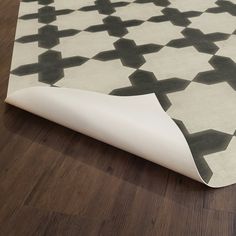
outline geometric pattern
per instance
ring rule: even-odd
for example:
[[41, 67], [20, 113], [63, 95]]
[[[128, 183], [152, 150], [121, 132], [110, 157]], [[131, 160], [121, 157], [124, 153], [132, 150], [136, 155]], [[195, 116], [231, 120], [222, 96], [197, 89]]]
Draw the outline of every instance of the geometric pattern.
[[143, 23], [143, 21], [137, 20], [132, 20], [122, 21], [121, 18], [113, 16], [109, 16], [105, 18], [104, 17], [103, 23], [104, 21], [104, 24], [96, 25], [91, 26], [86, 29], [86, 31], [91, 32], [97, 32], [104, 31], [106, 30], [109, 34], [110, 35], [114, 36], [121, 37], [128, 33], [127, 27], [137, 26]]
[[47, 6], [43, 7], [38, 10], [38, 13], [27, 14], [20, 17], [20, 19], [27, 20], [34, 19], [38, 19], [39, 22], [47, 24], [52, 22], [55, 21], [57, 16], [59, 15], [63, 15], [68, 14], [74, 11], [69, 9], [59, 10], [55, 10], [55, 7]]
[[[223, 185], [225, 184], [224, 180], [226, 177], [230, 183], [234, 183], [235, 181], [235, 167], [236, 161], [235, 157], [236, 147], [236, 137], [233, 137], [227, 147], [227, 149], [220, 151], [207, 155], [205, 155], [205, 162], [206, 160], [208, 166], [211, 166], [212, 173], [213, 175], [209, 181], [209, 184], [216, 186]], [[214, 175], [216, 172], [218, 176], [214, 177]]]
[[22, 0], [22, 2], [38, 2], [38, 4], [44, 5], [48, 5], [54, 2], [54, 0]]
[[207, 10], [207, 9], [213, 7], [211, 6], [215, 6], [215, 1], [217, 0], [190, 0], [186, 1], [180, 0], [171, 0], [171, 5], [168, 6], [171, 7], [172, 7], [177, 9], [183, 12], [184, 11], [193, 11], [191, 10], [203, 12]]
[[181, 12], [177, 9], [171, 8], [166, 8], [162, 10], [163, 15], [155, 16], [151, 17], [149, 20], [149, 21], [156, 22], [162, 22], [169, 21], [173, 24], [179, 26], [188, 26], [191, 22], [189, 18], [194, 17], [201, 15], [201, 12], [193, 11]]
[[236, 89], [236, 63], [230, 58], [218, 56], [214, 56], [209, 62], [213, 67], [214, 68], [213, 70], [201, 72], [195, 77], [194, 81], [210, 85], [211, 84], [216, 84], [222, 82], [227, 82], [235, 91]]
[[94, 3], [94, 5], [86, 6], [79, 9], [79, 10], [84, 11], [97, 11], [101, 14], [104, 14], [109, 15], [115, 12], [116, 7], [121, 7], [125, 6], [129, 4], [128, 2], [118, 2], [112, 3], [108, 0], [96, 0]]
[[[81, 32], [71, 37], [64, 37], [60, 39], [60, 44], [56, 45], [53, 49], [61, 52], [64, 57], [68, 57], [72, 56], [77, 55], [89, 58], [93, 58], [92, 57], [100, 52], [105, 51], [108, 49], [114, 50], [114, 44], [117, 40], [117, 38], [112, 36], [108, 37], [108, 33], [106, 32], [102, 32], [92, 33], [84, 31]], [[79, 47], [77, 46], [80, 45]]]
[[219, 5], [216, 7], [210, 8], [206, 11], [208, 12], [213, 13], [221, 13], [226, 12], [232, 15], [232, 16], [236, 16], [236, 4], [233, 3], [229, 1], [222, 1], [218, 0], [217, 2], [216, 0], [216, 5]]
[[42, 82], [47, 83], [51, 85], [58, 81], [59, 79], [63, 78], [63, 69], [69, 67], [78, 66], [86, 62], [88, 60], [85, 58], [77, 56], [68, 58], [62, 58], [61, 53], [60, 53], [56, 51], [47, 51], [39, 56], [39, 62], [37, 63], [30, 64], [21, 66], [12, 71], [12, 74], [22, 76], [30, 74], [38, 73], [39, 75], [39, 81]]
[[145, 63], [145, 60], [143, 56], [145, 54], [157, 52], [161, 49], [160, 45], [151, 44], [141, 45], [137, 46], [133, 40], [124, 39], [120, 39], [114, 43], [115, 50], [111, 50], [102, 52], [94, 56], [94, 59], [105, 61], [113, 60], [116, 59], [120, 59], [123, 65], [126, 66], [134, 68], [138, 68]]
[[180, 39], [175, 39], [169, 42], [167, 45], [173, 47], [179, 48], [184, 47], [193, 46], [200, 52], [212, 54], [215, 54], [219, 48], [217, 46], [214, 42], [219, 41], [227, 39], [229, 36], [228, 34], [220, 33], [203, 34], [200, 30], [197, 29], [187, 28], [182, 31], [183, 36], [185, 37]]
[[212, 69], [212, 66], [207, 62], [211, 59], [211, 55], [204, 53], [199, 52], [193, 47], [176, 48], [172, 47], [164, 47], [157, 53], [153, 53], [144, 55], [146, 63], [140, 68], [146, 70], [151, 70], [156, 76], [160, 80], [162, 80], [170, 78], [175, 77], [187, 80], [193, 80], [197, 74], [201, 72], [202, 70], [207, 71]]
[[[221, 178], [223, 171], [227, 172], [228, 179], [234, 176], [236, 162], [232, 159], [236, 148], [236, 106], [236, 2], [232, 0], [114, 0], [22, 0], [20, 7], [10, 80], [10, 91], [33, 86], [52, 86], [85, 89], [117, 96], [130, 96], [154, 93], [164, 109], [180, 128], [190, 147], [198, 170], [206, 182], [213, 183], [227, 181]], [[227, 171], [221, 169], [227, 166]], [[223, 160], [230, 162], [226, 165]]]
[[[78, 88], [80, 89], [91, 90], [104, 93], [109, 94], [114, 87], [118, 88], [130, 86], [130, 81], [126, 78], [135, 71], [133, 69], [128, 67], [124, 67], [119, 60], [114, 60], [107, 62], [100, 61], [94, 60], [90, 60], [80, 66], [74, 67], [69, 67], [64, 70], [64, 78], [53, 84], [58, 87]], [[93, 85], [96, 84], [96, 86]], [[78, 77], [79, 74], [79, 79]]]
[[[211, 129], [230, 134], [230, 135], [234, 135], [236, 124], [235, 113], [236, 95], [235, 91], [226, 83], [219, 83], [212, 86], [200, 83], [191, 82], [185, 90], [172, 93], [167, 95], [170, 100], [172, 104], [168, 111], [169, 114], [179, 120], [183, 121], [189, 132], [192, 133], [201, 132], [208, 129]], [[223, 97], [222, 93], [227, 94], [227, 96]], [[179, 109], [174, 109], [177, 105]]]
[[[143, 44], [147, 44], [151, 42], [157, 44], [161, 45], [165, 45], [171, 40], [174, 38], [181, 38], [182, 36], [181, 31], [185, 28], [178, 26], [173, 25], [169, 22], [162, 22], [157, 24], [152, 22], [145, 22], [137, 27], [130, 27], [128, 30], [130, 31], [123, 37], [125, 38], [134, 40], [138, 45]], [[158, 32], [165, 32], [165, 34], [161, 34]]]
[[139, 3], [152, 3], [157, 6], [161, 6], [165, 7], [169, 5], [171, 3], [167, 0], [137, 0], [134, 2]]
[[116, 11], [111, 15], [119, 17], [123, 20], [132, 20], [136, 19], [137, 20], [141, 20], [145, 21], [147, 20], [152, 16], [160, 15], [163, 8], [162, 6], [158, 6], [156, 5], [152, 2], [148, 2], [144, 4], [143, 3], [139, 3], [133, 2], [124, 7], [122, 7], [116, 8]]
[[236, 17], [233, 16], [228, 13], [222, 12], [224, 13], [211, 13], [205, 12], [198, 17], [191, 18], [191, 22], [188, 27], [197, 29], [201, 30], [204, 34], [215, 33], [221, 33], [232, 34], [235, 30], [236, 21]]
[[144, 94], [155, 93], [164, 110], [167, 110], [171, 105], [171, 103], [167, 96], [167, 94], [175, 91], [179, 91], [183, 90], [188, 86], [190, 82], [188, 81], [176, 78], [172, 78], [165, 80], [158, 81], [155, 76], [152, 72], [140, 70], [136, 70], [134, 73], [129, 76], [130, 82], [131, 82], [131, 86], [120, 88], [122, 89], [116, 89], [114, 90], [109, 94], [122, 96], [133, 95], [140, 95]]
[[[103, 20], [106, 16], [103, 15], [98, 13], [97, 11], [88, 12], [80, 11], [73, 11], [72, 13], [65, 15], [63, 15], [57, 16], [56, 22], [50, 24], [52, 24], [57, 25], [60, 30], [75, 29], [82, 31], [86, 29], [91, 26], [103, 24]], [[78, 18], [81, 20], [74, 20]]]
[[217, 42], [216, 44], [219, 48], [219, 49], [216, 54], [217, 55], [226, 57], [230, 57], [235, 63], [236, 61], [236, 50], [233, 49], [235, 49], [236, 41], [236, 35], [231, 35], [228, 39], [220, 42]]
[[221, 132], [214, 130], [207, 130], [200, 132], [193, 133], [189, 133], [182, 121], [176, 120], [175, 121], [176, 123], [184, 135], [189, 145], [199, 171], [204, 180], [207, 182], [209, 181], [213, 174], [209, 166], [204, 158], [205, 155], [209, 155], [213, 153], [220, 152], [226, 150], [226, 149], [230, 142], [232, 138], [232, 136], [226, 133]]
[[79, 30], [71, 29], [59, 31], [57, 26], [50, 25], [46, 25], [41, 28], [39, 28], [38, 33], [38, 34], [24, 36], [16, 40], [17, 42], [24, 43], [33, 42], [38, 41], [39, 47], [41, 47], [49, 49], [59, 44], [59, 38], [62, 37], [67, 37], [72, 36], [80, 32]]

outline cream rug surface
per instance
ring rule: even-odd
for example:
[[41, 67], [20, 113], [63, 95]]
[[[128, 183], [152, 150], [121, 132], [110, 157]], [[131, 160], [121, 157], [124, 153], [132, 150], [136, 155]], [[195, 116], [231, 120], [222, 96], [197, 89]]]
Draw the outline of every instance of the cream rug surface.
[[152, 161], [213, 187], [225, 186], [236, 182], [236, 48], [236, 1], [211, 0], [58, 0], [21, 0], [7, 97], [6, 102], [41, 116]]

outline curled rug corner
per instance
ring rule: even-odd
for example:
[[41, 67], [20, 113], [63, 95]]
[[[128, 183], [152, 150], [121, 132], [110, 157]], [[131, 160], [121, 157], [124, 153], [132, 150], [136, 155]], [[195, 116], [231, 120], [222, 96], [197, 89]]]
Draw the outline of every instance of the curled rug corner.
[[203, 182], [198, 172], [187, 143], [179, 128], [156, 101], [156, 97], [152, 94], [138, 96], [126, 97], [110, 96], [93, 92], [75, 89], [61, 88], [56, 88], [30, 87], [32, 88], [23, 89], [16, 92], [7, 97], [6, 102], [13, 105], [72, 129], [119, 148], [180, 173], [198, 181]]
[[32, 87], [16, 91], [6, 98], [6, 102], [69, 128], [87, 135], [104, 142], [158, 164], [203, 183], [213, 187], [220, 187], [224, 185], [210, 185], [205, 182], [200, 175], [195, 163], [189, 147], [181, 131], [176, 124], [163, 109], [161, 105], [157, 102], [155, 95], [151, 94], [138, 96], [127, 97], [109, 96], [104, 94], [76, 89], [44, 87]]
[[194, 0], [144, 1], [122, 0], [95, 1], [91, 0], [31, 1], [22, 0], [20, 5], [7, 98], [6, 102], [122, 149], [164, 166], [212, 187], [221, 187], [236, 183], [236, 112], [235, 108], [236, 100], [235, 86], [236, 62], [235, 50], [236, 38], [236, 17], [225, 4], [236, 5], [233, 1]]

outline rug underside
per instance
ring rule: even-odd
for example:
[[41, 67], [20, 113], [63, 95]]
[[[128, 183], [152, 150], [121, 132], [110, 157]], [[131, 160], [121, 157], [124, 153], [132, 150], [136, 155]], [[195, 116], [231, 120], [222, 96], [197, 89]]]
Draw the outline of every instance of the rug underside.
[[220, 0], [98, 0], [22, 0], [20, 6], [8, 92], [12, 93], [22, 89], [39, 86], [80, 89], [118, 96], [130, 96], [154, 93], [165, 111], [176, 123], [186, 138], [198, 169], [205, 182], [214, 185], [222, 185], [229, 182], [236, 182], [236, 135], [235, 131], [236, 123], [236, 47], [236, 0], [226, 1]]

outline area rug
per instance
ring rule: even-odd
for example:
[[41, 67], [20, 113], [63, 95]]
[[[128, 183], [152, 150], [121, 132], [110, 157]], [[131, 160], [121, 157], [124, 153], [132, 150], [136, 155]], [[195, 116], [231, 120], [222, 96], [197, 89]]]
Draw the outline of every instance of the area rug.
[[178, 172], [212, 187], [226, 186], [236, 182], [236, 69], [236, 1], [211, 0], [44, 0], [22, 0], [20, 5], [8, 91], [6, 102], [117, 147]]

